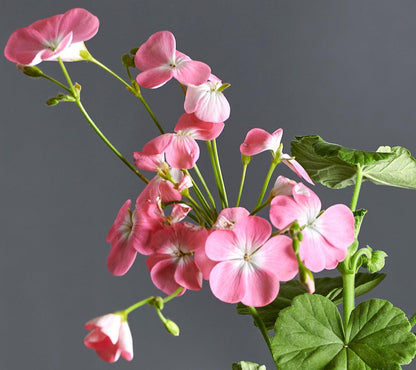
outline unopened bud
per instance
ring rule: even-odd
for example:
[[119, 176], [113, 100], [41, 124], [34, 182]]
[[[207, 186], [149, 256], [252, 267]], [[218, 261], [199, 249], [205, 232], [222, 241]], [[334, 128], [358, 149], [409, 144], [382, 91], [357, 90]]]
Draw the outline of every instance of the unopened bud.
[[19, 71], [30, 77], [37, 78], [42, 77], [45, 75], [43, 73], [38, 67], [34, 66], [28, 66], [20, 64], [17, 64], [16, 66]]
[[122, 57], [122, 63], [126, 68], [130, 68], [135, 66], [134, 61], [134, 57], [131, 56], [127, 54], [124, 54]]
[[273, 187], [271, 191], [271, 198], [275, 197], [279, 195], [284, 195], [288, 196], [292, 195], [293, 189], [296, 184], [297, 184], [296, 181], [287, 178], [283, 176], [278, 176]]
[[303, 263], [299, 262], [299, 280], [300, 282], [305, 288], [309, 294], [313, 294], [315, 291], [315, 287], [314, 278], [312, 272], [303, 265]]
[[163, 310], [164, 306], [164, 302], [162, 297], [159, 296], [155, 298], [154, 303], [153, 303], [156, 308], [160, 310]]
[[180, 332], [180, 330], [177, 324], [171, 320], [167, 319], [164, 322], [165, 328], [166, 328], [168, 332], [174, 336], [179, 336]]

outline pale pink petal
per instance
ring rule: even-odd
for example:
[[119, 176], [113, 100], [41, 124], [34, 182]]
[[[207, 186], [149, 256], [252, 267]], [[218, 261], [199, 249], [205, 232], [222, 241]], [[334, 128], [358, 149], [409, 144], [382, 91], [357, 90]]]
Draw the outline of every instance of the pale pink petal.
[[130, 268], [133, 264], [135, 260], [137, 254], [137, 250], [124, 241], [120, 240], [111, 244], [111, 250], [107, 258], [107, 267], [110, 272], [111, 273], [116, 276], [121, 276], [125, 274]]
[[116, 314], [105, 314], [107, 315], [100, 316], [89, 321], [85, 325], [86, 330], [90, 330], [94, 327], [99, 328], [101, 333], [108, 337], [113, 344], [117, 343], [119, 335], [119, 329], [121, 322], [121, 316]]
[[155, 155], [160, 154], [166, 151], [166, 150], [171, 143], [175, 136], [175, 134], [167, 133], [168, 134], [163, 134], [158, 136], [151, 140], [147, 143], [144, 145], [142, 153], [144, 153], [150, 155]]
[[[314, 184], [305, 170], [295, 159], [289, 159], [292, 157], [288, 156], [290, 158], [284, 159], [281, 161], [285, 164], [300, 177], [304, 179], [309, 183], [313, 185], [315, 185]], [[285, 156], [285, 154], [281, 156]]]
[[314, 227], [322, 234], [325, 239], [335, 247], [339, 248], [346, 249], [354, 242], [354, 218], [353, 214], [349, 208], [341, 203], [330, 207], [324, 211], [322, 215], [318, 217], [314, 223]]
[[173, 77], [173, 73], [171, 69], [164, 66], [148, 69], [140, 73], [136, 78], [137, 83], [141, 86], [146, 88], [150, 88], [154, 89], [163, 86], [167, 82]]
[[175, 132], [184, 131], [189, 132], [193, 138], [200, 140], [212, 140], [218, 137], [222, 131], [224, 127], [224, 123], [219, 123], [207, 122], [203, 121], [198, 118], [192, 112], [191, 114], [185, 113], [180, 118], [177, 123], [175, 127]]
[[209, 90], [209, 92], [202, 96], [199, 101], [198, 106], [194, 113], [200, 119], [204, 121], [218, 123], [226, 121], [230, 115], [230, 106], [228, 101], [225, 97], [222, 92]]
[[307, 219], [305, 209], [300, 206], [295, 200], [288, 196], [280, 195], [282, 196], [277, 196], [272, 200], [270, 208], [270, 220], [273, 225], [277, 228], [281, 230], [283, 229], [297, 219], [301, 226], [307, 224]]
[[48, 59], [48, 60], [53, 61], [58, 59], [58, 55], [62, 61], [66, 62], [70, 62], [82, 60], [84, 59], [80, 56], [80, 52], [84, 50], [87, 50], [85, 46], [84, 42], [79, 42], [77, 43], [71, 43], [68, 47], [64, 48], [61, 52], [53, 57]]
[[215, 223], [212, 227], [212, 229], [233, 229], [236, 222], [244, 218], [249, 216], [250, 212], [242, 207], [234, 207], [232, 208], [227, 208], [222, 210], [219, 214]]
[[134, 162], [137, 168], [148, 171], [157, 171], [161, 164], [165, 162], [164, 159], [164, 155], [163, 153], [151, 154], [147, 154], [142, 151], [143, 152], [134, 152], [133, 155]]
[[125, 360], [130, 361], [133, 359], [133, 344], [131, 332], [129, 326], [127, 322], [122, 322], [121, 327], [120, 325], [119, 339], [118, 346], [121, 352], [121, 355]]
[[240, 260], [235, 260], [233, 261], [228, 261], [219, 263], [212, 269], [209, 280], [212, 292], [219, 300], [229, 303], [239, 303], [244, 296], [244, 284], [242, 275], [240, 271], [244, 263]]
[[293, 189], [296, 184], [296, 182], [283, 176], [278, 176], [273, 187], [271, 191], [271, 197], [275, 197], [279, 195], [284, 195], [288, 196], [292, 195]]
[[120, 209], [112, 226], [109, 231], [107, 235], [106, 241], [110, 243], [114, 240], [119, 238], [120, 234], [119, 233], [119, 229], [120, 229], [129, 213], [129, 210], [131, 206], [131, 200], [127, 200]]
[[205, 252], [205, 248], [200, 248], [195, 251], [194, 258], [194, 260], [203, 275], [203, 279], [208, 280], [209, 280], [210, 275], [211, 271], [213, 268], [218, 262], [212, 260], [208, 258]]
[[206, 88], [203, 84], [202, 86], [188, 86], [186, 93], [184, 105], [185, 112], [189, 114], [193, 113], [197, 110], [199, 101], [201, 97], [201, 95], [207, 93]]
[[255, 216], [250, 216], [241, 219], [240, 221], [236, 223], [233, 232], [237, 235], [238, 245], [242, 247], [244, 246], [244, 253], [251, 254], [265, 243], [269, 238], [271, 234], [272, 228], [269, 222], [261, 217]]
[[302, 220], [302, 222], [298, 219], [300, 226], [305, 225], [314, 222], [319, 213], [321, 209], [321, 202], [318, 196], [311, 190], [301, 183], [299, 183], [293, 188], [293, 192], [292, 194], [296, 202], [303, 210], [305, 214], [306, 218], [306, 222]]
[[187, 251], [192, 252], [205, 247], [206, 240], [208, 236], [208, 232], [205, 228], [201, 228], [195, 229], [190, 227], [185, 223], [177, 223], [172, 225], [173, 229], [175, 233], [175, 241], [179, 241], [181, 248], [182, 249], [186, 248]]
[[173, 136], [171, 143], [166, 149], [166, 160], [173, 168], [182, 169], [192, 169], [199, 157], [200, 152], [199, 147], [196, 141], [191, 137], [187, 135], [182, 135], [178, 134]]
[[260, 269], [256, 270], [247, 266], [242, 272], [242, 283], [244, 294], [241, 300], [242, 303], [249, 306], [259, 307], [264, 306], [272, 302], [278, 295], [280, 284], [276, 274]]
[[190, 206], [183, 204], [174, 204], [172, 208], [172, 210], [171, 214], [168, 218], [168, 219], [171, 224], [173, 223], [177, 223], [184, 219], [191, 210], [192, 209]]
[[266, 131], [262, 129], [258, 128], [254, 128], [248, 132], [244, 141], [240, 146], [240, 152], [245, 155], [250, 156], [255, 155], [261, 152], [265, 151], [269, 149], [267, 143], [272, 140], [272, 135]]
[[176, 68], [173, 69], [173, 77], [182, 83], [186, 85], [190, 84], [195, 85], [200, 85], [206, 82], [210, 74], [210, 67], [202, 62], [190, 60], [191, 61], [185, 61], [178, 64]]
[[134, 60], [137, 68], [143, 71], [164, 65], [168, 65], [170, 61], [174, 60], [176, 48], [176, 43], [174, 35], [168, 31], [159, 31], [149, 37], [149, 38], [145, 43], [141, 45], [136, 54]]
[[192, 290], [198, 290], [202, 289], [202, 273], [198, 267], [192, 259], [188, 256], [180, 259], [175, 272], [174, 277], [175, 280], [179, 285]]

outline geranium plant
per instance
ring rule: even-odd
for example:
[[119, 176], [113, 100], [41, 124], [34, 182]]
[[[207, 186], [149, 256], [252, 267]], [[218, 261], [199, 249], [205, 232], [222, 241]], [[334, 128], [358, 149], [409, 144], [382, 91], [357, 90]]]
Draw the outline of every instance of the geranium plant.
[[[224, 302], [235, 304], [239, 314], [252, 316], [278, 369], [396, 369], [411, 362], [416, 352], [416, 339], [411, 330], [416, 322], [416, 314], [409, 318], [387, 300], [369, 299], [355, 306], [355, 298], [368, 292], [380, 283], [385, 275], [379, 272], [384, 266], [386, 252], [359, 246], [359, 233], [366, 211], [357, 207], [361, 184], [365, 180], [382, 185], [416, 189], [416, 161], [406, 148], [382, 146], [373, 152], [351, 149], [327, 142], [317, 135], [296, 137], [291, 144], [291, 155], [283, 152], [281, 127], [270, 133], [260, 128], [250, 130], [240, 148], [242, 163], [241, 182], [231, 185], [239, 188], [237, 199], [232, 201], [227, 195], [216, 140], [223, 130], [231, 111], [224, 92], [230, 85], [213, 74], [208, 64], [198, 61], [177, 50], [175, 36], [169, 31], [158, 31], [122, 57], [126, 78], [120, 76], [92, 56], [84, 43], [98, 32], [99, 20], [86, 10], [77, 8], [36, 22], [12, 33], [4, 51], [7, 59], [17, 64], [19, 70], [31, 77], [45, 79], [59, 86], [63, 92], [47, 100], [50, 107], [64, 101], [74, 103], [90, 125], [104, 142], [139, 179], [145, 185], [134, 204], [129, 199], [121, 206], [107, 235], [109, 246], [107, 266], [110, 273], [117, 276], [125, 275], [133, 265], [138, 254], [145, 259], [153, 284], [166, 295], [142, 298], [135, 304], [97, 317], [84, 324], [88, 332], [83, 342], [106, 362], [116, 362], [120, 356], [129, 361], [133, 359], [133, 340], [128, 324], [128, 316], [145, 305], [151, 305], [170, 334], [179, 336], [179, 326], [162, 313], [168, 302], [181, 296], [188, 290], [210, 289], [215, 297]], [[133, 153], [131, 161], [121, 154], [100, 130], [81, 102], [81, 85], [72, 81], [65, 62], [84, 61], [93, 63], [113, 76], [140, 100], [160, 134]], [[173, 79], [177, 81], [179, 93], [184, 95], [184, 110], [175, 127], [162, 127], [143, 95], [147, 88], [158, 89]], [[262, 181], [263, 186], [249, 209], [241, 207], [246, 172], [252, 157], [266, 151], [271, 153], [269, 170]], [[336, 204], [324, 209], [319, 198], [312, 189], [315, 182], [337, 190], [351, 185], [354, 189], [350, 205]], [[210, 189], [198, 164], [201, 141], [205, 141], [213, 170], [203, 172], [215, 178], [216, 189]], [[50, 76], [36, 66], [43, 61], [56, 61], [62, 69], [63, 79]], [[281, 162], [293, 170], [296, 180], [277, 175], [277, 169]], [[265, 369], [263, 365], [242, 361], [232, 365], [234, 369]], [[340, 272], [338, 277], [314, 278], [314, 273], [336, 269]]]

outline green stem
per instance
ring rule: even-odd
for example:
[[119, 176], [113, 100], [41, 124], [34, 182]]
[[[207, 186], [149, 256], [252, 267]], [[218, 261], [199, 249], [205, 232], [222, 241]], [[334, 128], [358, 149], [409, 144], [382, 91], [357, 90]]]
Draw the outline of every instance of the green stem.
[[254, 209], [250, 214], [252, 216], [256, 215], [256, 213], [257, 213], [264, 208], [270, 204], [272, 199], [270, 198], [267, 200], [259, 206]]
[[358, 163], [357, 167], [357, 171], [356, 182], [352, 198], [350, 207], [352, 211], [355, 211], [357, 206], [358, 199], [361, 187], [363, 177], [363, 173], [362, 168]]
[[350, 267], [351, 271], [356, 272], [357, 272], [357, 265], [359, 261], [360, 258], [365, 255], [369, 260], [371, 257], [371, 252], [366, 248], [365, 248], [358, 250], [352, 257], [348, 267]]
[[240, 183], [239, 191], [236, 204], [236, 207], [238, 207], [240, 203], [242, 192], [245, 180], [247, 167], [248, 165], [249, 164], [245, 163], [244, 162], [243, 167], [242, 175]]
[[225, 208], [225, 202], [224, 197], [220, 183], [220, 180], [213, 150], [211, 141], [206, 142], [210, 158], [211, 163], [213, 170], [218, 192], [220, 199], [222, 208]]
[[42, 77], [54, 83], [59, 86], [65, 90], [70, 93], [72, 93], [71, 89], [66, 86], [60, 82], [56, 80], [48, 75], [47, 75], [42, 72]]
[[221, 188], [221, 191], [223, 195], [224, 207], [226, 208], [230, 207], [228, 205], [228, 201], [224, 182], [221, 169], [218, 153], [216, 141], [216, 139], [215, 138], [212, 142], [214, 158], [217, 170], [220, 183], [219, 184]]
[[280, 153], [279, 153], [277, 154], [276, 154], [272, 161], [268, 172], [265, 179], [262, 190], [260, 194], [256, 204], [255, 209], [260, 206], [262, 202], [268, 186], [272, 175], [276, 167], [281, 161], [280, 157]]
[[193, 209], [197, 215], [201, 216], [207, 221], [208, 225], [212, 225], [213, 224], [213, 220], [212, 220], [210, 215], [205, 212], [200, 206], [191, 196], [188, 191], [186, 194], [182, 193], [189, 201], [190, 202]]
[[70, 85], [71, 92], [75, 99], [75, 101], [79, 109], [87, 121], [97, 134], [105, 143], [119, 158], [124, 163], [143, 181], [147, 184], [150, 181], [128, 161], [114, 146], [105, 136], [101, 131], [96, 125], [82, 104], [79, 95], [74, 86], [66, 68], [64, 64], [60, 58], [57, 59], [60, 65], [67, 80], [69, 87]]
[[163, 302], [166, 303], [173, 299], [174, 298], [179, 294], [181, 293], [184, 288], [183, 287], [179, 287], [175, 292], [168, 296], [163, 299]]
[[184, 169], [183, 172], [190, 177], [191, 180], [193, 185], [192, 188], [197, 197], [207, 214], [211, 214], [211, 209], [208, 204], [208, 203], [202, 193], [198, 186], [190, 174], [188, 170]]
[[351, 313], [355, 306], [355, 273], [344, 273], [343, 276], [343, 318], [344, 328], [346, 329], [348, 324]]
[[[259, 315], [255, 307], [249, 306], [247, 306], [249, 310], [251, 315], [256, 323], [264, 339], [271, 354], [273, 359], [274, 359], [273, 353], [271, 345], [271, 339], [269, 335], [266, 327], [262, 319]], [[277, 368], [277, 364], [275, 363], [276, 364], [276, 368]]]
[[209, 189], [199, 169], [195, 163], [193, 170], [194, 169], [205, 190], [207, 194], [212, 206], [214, 211], [216, 215], [216, 212], [217, 214], [215, 201], [212, 194]]

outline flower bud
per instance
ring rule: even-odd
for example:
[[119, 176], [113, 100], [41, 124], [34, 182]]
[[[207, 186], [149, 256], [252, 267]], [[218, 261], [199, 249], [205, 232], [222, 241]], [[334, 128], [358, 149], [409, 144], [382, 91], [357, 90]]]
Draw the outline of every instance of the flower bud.
[[28, 66], [20, 64], [17, 64], [16, 66], [19, 71], [30, 77], [37, 78], [42, 77], [45, 75], [43, 73], [38, 67], [34, 66]]
[[164, 302], [162, 297], [158, 296], [159, 297], [156, 297], [153, 304], [157, 309], [162, 310], [163, 310], [164, 306]]
[[315, 287], [314, 278], [312, 272], [308, 269], [299, 261], [299, 279], [300, 283], [304, 286], [309, 294], [313, 294], [315, 291]]
[[179, 336], [180, 332], [180, 330], [177, 324], [171, 320], [167, 319], [164, 322], [165, 327], [169, 333], [173, 335], [174, 336]]

